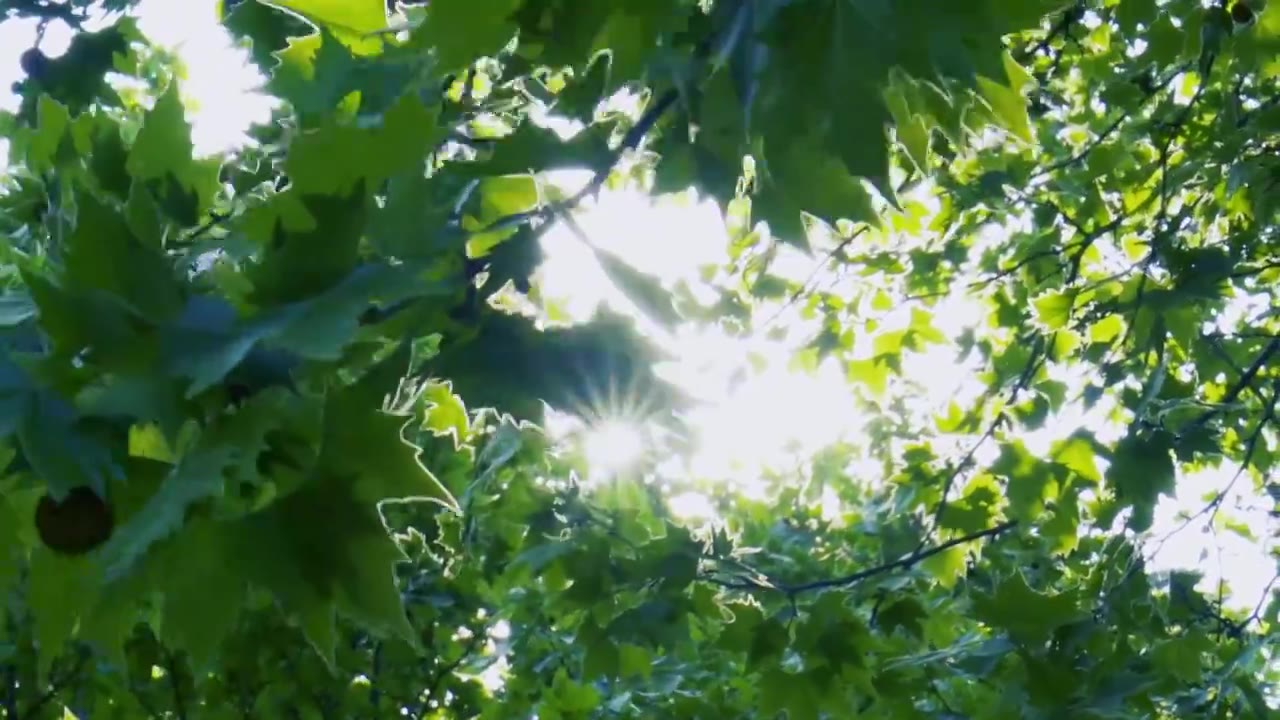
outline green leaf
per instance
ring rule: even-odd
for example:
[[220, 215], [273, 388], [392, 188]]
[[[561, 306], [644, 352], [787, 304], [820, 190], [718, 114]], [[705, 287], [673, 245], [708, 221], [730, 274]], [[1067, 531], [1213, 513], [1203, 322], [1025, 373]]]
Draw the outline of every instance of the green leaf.
[[382, 635], [394, 635], [412, 644], [417, 641], [403, 608], [392, 568], [406, 558], [393, 541], [375, 507], [362, 497], [353, 481], [328, 472], [309, 478], [300, 490], [241, 520], [235, 534], [235, 553], [243, 553], [246, 573], [252, 582], [271, 591], [287, 612], [303, 621], [310, 642], [332, 662], [333, 654], [333, 612], [337, 609]]
[[652, 676], [653, 666], [653, 655], [648, 649], [627, 643], [618, 645], [619, 657], [619, 675], [624, 678], [642, 678], [647, 679]]
[[962, 546], [955, 546], [932, 555], [921, 562], [921, 567], [931, 575], [943, 587], [952, 589], [964, 574], [966, 565], [967, 549]]
[[367, 372], [361, 380], [347, 387], [331, 391], [325, 402], [323, 439], [318, 464], [351, 482], [350, 491], [361, 501], [371, 506], [389, 499], [430, 499], [457, 511], [457, 503], [449, 492], [419, 461], [420, 449], [404, 438], [404, 429], [412, 418], [384, 408], [385, 399], [395, 393], [408, 370], [409, 346], [403, 343], [399, 349]]
[[67, 241], [65, 265], [65, 280], [68, 290], [75, 292], [98, 291], [111, 294], [124, 303], [131, 311], [157, 322], [173, 318], [181, 308], [183, 292], [172, 266], [157, 247], [147, 247], [135, 237], [126, 219], [113, 208], [87, 193], [79, 196], [76, 228]]
[[32, 607], [40, 609], [34, 616], [32, 630], [38, 653], [38, 671], [43, 674], [73, 636], [77, 621], [91, 606], [95, 598], [97, 589], [92, 581], [94, 567], [89, 559], [82, 557], [71, 558], [59, 555], [41, 546], [31, 551], [27, 599]]
[[536, 180], [533, 176], [525, 174], [517, 175], [512, 174], [485, 178], [478, 184], [479, 210], [475, 215], [468, 215], [463, 222], [464, 229], [476, 232], [467, 240], [468, 257], [484, 257], [496, 245], [514, 234], [523, 223], [497, 227], [486, 232], [481, 231], [499, 223], [504, 219], [530, 212], [541, 205], [542, 200]]
[[139, 180], [162, 179], [171, 174], [181, 179], [185, 178], [191, 166], [193, 147], [191, 136], [191, 128], [187, 121], [177, 82], [171, 82], [165, 92], [158, 97], [154, 105], [148, 112], [129, 152], [127, 167], [129, 173]]
[[1035, 142], [1027, 111], [1026, 101], [1019, 92], [1000, 83], [980, 76], [977, 81], [980, 93], [989, 105], [994, 115], [1003, 127], [1023, 142], [1030, 143]]
[[770, 718], [784, 712], [790, 720], [818, 720], [820, 710], [819, 699], [820, 695], [804, 675], [793, 674], [778, 668], [772, 668], [762, 674], [759, 681], [760, 711]]
[[942, 517], [943, 526], [967, 534], [981, 531], [990, 527], [999, 507], [1001, 495], [1000, 488], [990, 476], [979, 476], [970, 481], [960, 498], [948, 502]]
[[616, 287], [629, 299], [634, 302], [640, 311], [649, 319], [656, 322], [669, 331], [674, 331], [683, 318], [675, 307], [672, 295], [662, 284], [658, 278], [638, 270], [614, 253], [593, 244], [590, 247], [606, 274]]
[[55, 167], [59, 151], [67, 137], [70, 121], [70, 113], [66, 107], [47, 95], [41, 95], [37, 105], [37, 124], [34, 132], [27, 140], [26, 162], [33, 171], [51, 170]]
[[595, 710], [600, 704], [600, 693], [592, 686], [579, 683], [572, 680], [563, 666], [555, 672], [547, 698], [543, 702], [544, 708], [539, 711], [540, 716], [549, 711], [562, 717], [566, 715], [571, 717]]
[[1058, 484], [1052, 466], [1033, 456], [1021, 442], [1016, 441], [1002, 445], [1000, 455], [991, 468], [992, 473], [1007, 478], [1007, 495], [1009, 499], [1009, 514], [1012, 518], [1028, 522], [1034, 521], [1043, 511], [1045, 501]]
[[261, 254], [260, 259], [245, 272], [254, 287], [253, 298], [258, 305], [271, 306], [302, 301], [332, 288], [359, 266], [359, 245], [369, 201], [364, 182], [358, 182], [349, 191], [339, 196], [291, 194], [287, 196], [302, 209], [306, 220], [293, 225], [283, 218], [274, 218], [271, 243]]
[[1152, 523], [1154, 507], [1161, 494], [1172, 494], [1175, 486], [1175, 467], [1171, 452], [1172, 442], [1166, 433], [1139, 434], [1132, 432], [1116, 444], [1112, 452], [1111, 462], [1105, 474], [1107, 485], [1111, 488], [1122, 507], [1132, 507], [1132, 514], [1128, 522], [1129, 527], [1137, 531], [1147, 530]]
[[1022, 573], [1016, 570], [1012, 575], [1001, 581], [993, 593], [974, 593], [973, 608], [975, 617], [990, 626], [1007, 631], [1012, 639], [1023, 644], [1033, 644], [1044, 641], [1058, 628], [1075, 621], [1084, 615], [1075, 597], [1069, 594], [1041, 593], [1029, 587]]
[[410, 42], [416, 48], [433, 50], [438, 67], [444, 71], [458, 71], [469, 65], [478, 58], [495, 54], [514, 36], [516, 28], [511, 19], [520, 4], [519, 0], [439, 0], [429, 4], [424, 21], [414, 31]]
[[1199, 682], [1203, 675], [1205, 663], [1204, 654], [1213, 652], [1214, 644], [1203, 632], [1193, 631], [1179, 637], [1171, 638], [1160, 643], [1152, 649], [1152, 658], [1156, 666], [1170, 673], [1181, 682], [1192, 684]]
[[183, 527], [189, 507], [207, 499], [222, 495], [225, 485], [225, 471], [246, 457], [256, 459], [259, 452], [265, 449], [265, 437], [280, 422], [281, 408], [288, 396], [284, 390], [263, 393], [252, 398], [235, 414], [226, 416], [208, 426], [194, 442], [194, 447], [183, 455], [138, 514], [118, 529], [102, 549], [102, 563], [108, 578], [114, 579], [126, 573], [153, 544]]
[[1105, 343], [1109, 342], [1113, 340], [1124, 332], [1125, 326], [1124, 320], [1119, 315], [1109, 315], [1090, 326], [1089, 338], [1092, 342]]
[[465, 405], [459, 396], [455, 395], [446, 384], [431, 383], [424, 389], [424, 399], [429, 403], [424, 426], [439, 434], [451, 434], [457, 443], [470, 435], [469, 420]]
[[858, 360], [851, 360], [846, 363], [846, 373], [851, 381], [867, 385], [872, 394], [881, 395], [886, 391], [890, 372], [888, 365], [876, 358]]
[[245, 585], [233, 554], [234, 542], [227, 536], [230, 526], [207, 520], [196, 520], [185, 524], [181, 532], [158, 553], [160, 565], [164, 570], [160, 577], [164, 601], [162, 627], [164, 641], [188, 652], [194, 669], [216, 666], [218, 650], [225, 637], [233, 632], [244, 599]]
[[[640, 338], [629, 321], [605, 312], [582, 326], [538, 330], [525, 318], [490, 311], [485, 317], [476, 336], [463, 342], [443, 345], [441, 353], [425, 368], [432, 376], [452, 382], [453, 389], [473, 406], [495, 407], [525, 419], [542, 418], [542, 402], [566, 411], [583, 414], [592, 412], [661, 419], [688, 402], [683, 393], [656, 376], [651, 365], [663, 354]], [[608, 387], [627, 388], [627, 395], [610, 397]]]
[[89, 431], [76, 417], [72, 408], [64, 402], [44, 394], [37, 394], [27, 399], [23, 405], [24, 411], [17, 427], [18, 441], [23, 457], [54, 500], [61, 501], [71, 489], [88, 486], [101, 497], [105, 495], [108, 481], [119, 474], [120, 470], [109, 446]]
[[1074, 294], [1066, 292], [1052, 291], [1037, 298], [1032, 302], [1037, 318], [1047, 330], [1058, 330], [1066, 327], [1070, 321], [1075, 302]]
[[1097, 484], [1102, 478], [1096, 464], [1095, 441], [1091, 434], [1084, 432], [1075, 434], [1063, 441], [1055, 442], [1051, 450], [1051, 455], [1054, 461], [1071, 471], [1077, 477], [1089, 484]]
[[166, 330], [166, 359], [172, 372], [190, 380], [187, 396], [194, 396], [219, 382], [248, 359], [255, 348], [267, 344], [286, 348], [302, 357], [315, 360], [336, 360], [355, 338], [362, 317], [371, 307], [391, 305], [418, 293], [427, 296], [452, 293], [451, 285], [429, 285], [407, 267], [363, 266], [354, 270], [334, 286], [314, 297], [286, 305], [245, 322], [235, 322], [234, 309], [218, 301], [199, 297], [191, 298], [179, 322]]
[[[445, 135], [438, 122], [438, 113], [413, 94], [404, 94], [381, 117], [379, 123], [371, 127], [332, 123], [307, 132], [291, 142], [284, 168], [292, 179], [292, 187], [303, 196], [304, 205], [308, 196], [348, 196], [363, 183], [365, 187], [376, 187], [378, 183], [397, 175], [412, 173], [409, 177], [423, 178], [423, 159]], [[429, 190], [436, 184], [430, 182], [424, 189]], [[433, 230], [423, 227], [420, 232]]]
[[888, 633], [900, 628], [908, 633], [917, 637], [922, 637], [924, 628], [923, 621], [928, 618], [928, 613], [925, 607], [917, 600], [910, 598], [903, 598], [885, 605], [878, 614], [879, 625]]
[[292, 11], [311, 22], [324, 27], [334, 33], [346, 33], [356, 37], [378, 32], [386, 28], [387, 23], [385, 3], [379, 0], [267, 0], [266, 4]]

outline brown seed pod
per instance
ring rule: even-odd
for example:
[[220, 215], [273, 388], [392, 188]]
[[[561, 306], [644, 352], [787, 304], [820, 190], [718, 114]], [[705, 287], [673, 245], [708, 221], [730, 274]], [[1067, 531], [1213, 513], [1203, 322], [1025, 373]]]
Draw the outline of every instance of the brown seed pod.
[[1248, 3], [1244, 2], [1236, 2], [1230, 6], [1230, 14], [1233, 21], [1238, 25], [1248, 25], [1255, 19], [1255, 13]]
[[42, 78], [48, 65], [49, 59], [39, 48], [32, 47], [22, 53], [19, 59], [20, 66], [23, 72], [29, 77], [33, 79], [38, 80]]
[[65, 555], [83, 555], [105, 542], [111, 535], [114, 528], [114, 516], [110, 505], [90, 488], [82, 486], [72, 489], [60, 503], [47, 494], [40, 499], [36, 507], [35, 522], [41, 541], [50, 549]]

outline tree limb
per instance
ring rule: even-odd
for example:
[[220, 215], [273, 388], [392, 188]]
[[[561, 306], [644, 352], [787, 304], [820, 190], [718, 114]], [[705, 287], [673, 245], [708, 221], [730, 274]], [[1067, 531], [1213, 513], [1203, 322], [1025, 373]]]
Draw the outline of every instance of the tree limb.
[[728, 589], [774, 591], [790, 596], [813, 591], [846, 587], [867, 579], [897, 570], [909, 569], [922, 561], [955, 547], [985, 538], [998, 536], [1017, 526], [1019, 521], [1010, 520], [989, 528], [952, 539], [930, 547], [920, 548], [905, 556], [896, 560], [841, 576], [796, 584], [787, 584], [769, 580], [745, 579], [731, 580], [704, 575], [703, 580]]

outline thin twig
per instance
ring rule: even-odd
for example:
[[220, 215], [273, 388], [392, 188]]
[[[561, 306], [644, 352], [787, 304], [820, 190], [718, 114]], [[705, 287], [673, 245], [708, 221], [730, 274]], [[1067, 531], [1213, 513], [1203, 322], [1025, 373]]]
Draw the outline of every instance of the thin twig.
[[18, 683], [17, 676], [17, 667], [13, 664], [5, 664], [5, 693], [3, 706], [5, 718], [18, 719], [17, 704]]
[[178, 674], [179, 665], [175, 653], [166, 653], [166, 677], [169, 684], [173, 699], [174, 713], [179, 720], [185, 720], [188, 716], [185, 696], [181, 684], [181, 679]]
[[50, 679], [49, 688], [18, 715], [13, 717], [34, 717], [42, 707], [55, 699], [65, 688], [78, 679], [87, 665], [91, 655], [87, 648], [81, 647], [76, 650], [76, 661], [66, 673]]
[[1169, 83], [1189, 67], [1189, 62], [1177, 67], [1162, 80], [1158, 82], [1154, 82], [1147, 88], [1141, 104], [1133, 110], [1123, 111], [1116, 117], [1093, 139], [1085, 145], [1075, 154], [1051, 164], [1034, 174], [1027, 183], [1032, 184], [1056, 172], [1070, 167], [1085, 160], [1088, 156], [1115, 133], [1134, 113], [1139, 111]]
[[1249, 624], [1260, 619], [1264, 608], [1273, 591], [1273, 589], [1280, 580], [1280, 572], [1276, 572], [1273, 576], [1264, 589], [1256, 605], [1250, 614], [1235, 626], [1235, 632], [1238, 634], [1248, 627]]
[[792, 594], [831, 588], [844, 587], [869, 578], [895, 570], [908, 569], [922, 561], [957, 546], [985, 538], [997, 536], [1013, 528], [1019, 523], [1015, 520], [1011, 520], [984, 530], [958, 537], [928, 548], [918, 550], [898, 560], [839, 577], [786, 587], [786, 591]]
[[774, 313], [761, 324], [759, 330], [764, 330], [770, 327], [787, 309], [791, 307], [803, 297], [822, 270], [826, 267], [855, 240], [868, 230], [870, 226], [862, 225], [840, 241], [837, 245], [827, 252], [823, 258], [803, 282]]
[[1222, 398], [1218, 401], [1218, 405], [1204, 412], [1189, 424], [1185, 430], [1195, 430], [1201, 428], [1226, 408], [1234, 404], [1246, 387], [1250, 387], [1258, 374], [1280, 349], [1280, 337], [1272, 340]]
[[454, 660], [440, 666], [427, 687], [427, 698], [435, 699], [445, 679], [454, 672], [471, 657], [484, 637], [484, 633], [478, 631], [473, 633], [464, 646], [459, 656]]
[[[944, 482], [939, 500], [933, 514], [931, 522], [918, 548], [922, 547], [932, 533], [939, 528], [948, 505], [948, 497], [958, 478], [971, 463], [977, 452], [987, 441], [993, 437], [1000, 424], [1005, 420], [1002, 412], [991, 421], [983, 434], [973, 444], [962, 459], [954, 466]], [[1009, 405], [1016, 403], [1018, 395], [1025, 389], [1045, 358], [1044, 348], [1046, 344], [1043, 337], [1038, 336], [1036, 340], [1037, 344], [1017, 380], [1010, 391]]]
[[748, 579], [739, 578], [735, 580], [706, 576], [701, 579], [724, 588], [731, 589], [780, 592], [793, 599], [801, 593], [846, 587], [867, 579], [893, 571], [909, 569], [922, 561], [960, 545], [991, 537], [995, 537], [1017, 526], [1017, 520], [1011, 520], [986, 529], [949, 540], [940, 544], [917, 550], [897, 560], [841, 576], [796, 584], [788, 584], [770, 580]]

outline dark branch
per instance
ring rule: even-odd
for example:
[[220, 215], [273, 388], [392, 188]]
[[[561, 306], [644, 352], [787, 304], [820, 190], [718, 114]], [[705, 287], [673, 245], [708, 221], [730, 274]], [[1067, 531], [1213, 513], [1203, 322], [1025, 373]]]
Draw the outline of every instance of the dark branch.
[[57, 698], [62, 691], [78, 680], [88, 664], [91, 654], [87, 648], [79, 647], [76, 651], [76, 659], [70, 668], [64, 672], [54, 674], [50, 679], [48, 689], [19, 714], [15, 713], [13, 717], [35, 717], [44, 706]]
[[1251, 387], [1255, 378], [1280, 349], [1280, 338], [1272, 340], [1228, 391], [1215, 407], [1207, 410], [1190, 423], [1182, 432], [1198, 429], [1206, 424], [1227, 407], [1235, 403], [1246, 388]]
[[920, 548], [899, 559], [842, 576], [796, 584], [787, 584], [759, 578], [747, 578], [727, 579], [704, 575], [703, 580], [728, 589], [778, 592], [791, 597], [807, 592], [846, 587], [867, 579], [898, 570], [906, 570], [927, 559], [955, 547], [989, 537], [995, 537], [1017, 526], [1018, 522], [1011, 520], [983, 530], [952, 539], [934, 546]]
[[897, 570], [909, 569], [924, 560], [957, 546], [985, 538], [997, 536], [1015, 527], [1018, 523], [1012, 520], [987, 529], [958, 537], [928, 548], [919, 549], [898, 560], [863, 570], [841, 577], [784, 587], [785, 591], [791, 594], [831, 588], [845, 587], [866, 579]]

